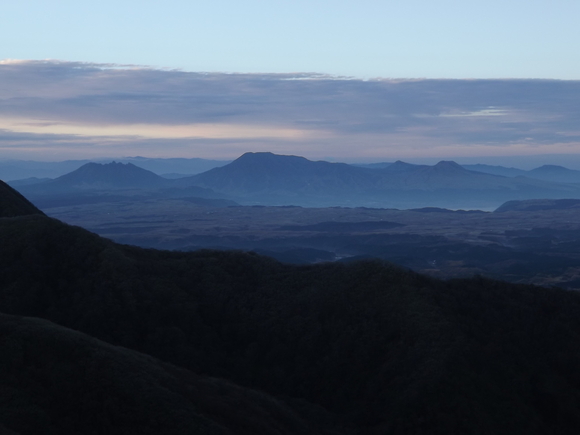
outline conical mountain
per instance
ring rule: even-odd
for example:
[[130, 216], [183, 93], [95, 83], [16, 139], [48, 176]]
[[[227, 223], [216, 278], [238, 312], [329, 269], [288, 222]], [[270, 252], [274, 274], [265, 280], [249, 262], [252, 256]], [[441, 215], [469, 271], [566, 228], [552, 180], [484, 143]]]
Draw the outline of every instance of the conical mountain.
[[429, 166], [417, 169], [413, 174], [413, 178], [409, 179], [408, 182], [415, 187], [421, 188], [429, 190], [442, 189], [488, 188], [492, 186], [494, 187], [506, 179], [503, 177], [487, 174], [482, 174], [467, 170], [453, 161], [441, 161], [433, 166]]
[[55, 179], [51, 184], [54, 185], [81, 188], [144, 188], [161, 187], [169, 184], [166, 179], [157, 175], [152, 172], [129, 163], [121, 163], [113, 162], [106, 164], [93, 163], [91, 162], [84, 165], [78, 169]]
[[555, 182], [574, 183], [580, 183], [580, 171], [569, 169], [562, 166], [554, 165], [544, 165], [529, 171], [528, 172], [527, 176], [534, 178]]
[[368, 188], [375, 177], [375, 171], [342, 163], [333, 163], [322, 161], [311, 161], [303, 157], [296, 156], [278, 155], [266, 151], [256, 153], [246, 153], [230, 164], [187, 178], [198, 185], [211, 188], [215, 190], [235, 194], [248, 194], [264, 192], [273, 193], [285, 192], [318, 194], [322, 192], [327, 194], [351, 192], [361, 188]]
[[51, 195], [76, 194], [82, 192], [119, 190], [124, 189], [155, 189], [170, 186], [172, 181], [159, 176], [150, 171], [136, 166], [131, 163], [120, 163], [114, 162], [103, 164], [90, 162], [73, 171], [48, 182], [18, 187], [20, 192], [34, 201], [41, 200]]
[[442, 161], [433, 166], [407, 164], [399, 161], [386, 168], [378, 170], [338, 163], [308, 160], [302, 157], [277, 155], [270, 153], [247, 153], [228, 165], [180, 180], [181, 183], [189, 183], [234, 196], [238, 202], [257, 203], [273, 205], [338, 206], [358, 206], [412, 208], [431, 206], [458, 208], [496, 207], [506, 201], [514, 199], [580, 197], [580, 189], [574, 186], [523, 177], [507, 177], [468, 170], [453, 161]]
[[19, 192], [12, 188], [2, 181], [0, 181], [0, 217], [12, 217], [26, 215], [33, 215], [38, 214], [42, 215], [44, 214], [22, 195]]

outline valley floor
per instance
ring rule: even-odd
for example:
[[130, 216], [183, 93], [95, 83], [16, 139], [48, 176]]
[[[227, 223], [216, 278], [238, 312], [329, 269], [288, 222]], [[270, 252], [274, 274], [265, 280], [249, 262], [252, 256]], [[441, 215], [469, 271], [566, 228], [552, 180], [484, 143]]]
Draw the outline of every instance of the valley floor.
[[580, 222], [575, 209], [495, 212], [451, 210], [429, 208], [410, 210], [330, 207], [323, 208], [243, 206], [229, 207], [206, 207], [180, 199], [90, 204], [44, 209], [48, 215], [70, 224], [77, 225], [118, 242], [157, 249], [192, 250], [207, 248], [251, 250], [291, 263], [312, 263], [324, 261], [342, 261], [372, 257], [385, 259], [420, 272], [444, 278], [472, 276], [476, 274], [517, 282], [580, 289]]

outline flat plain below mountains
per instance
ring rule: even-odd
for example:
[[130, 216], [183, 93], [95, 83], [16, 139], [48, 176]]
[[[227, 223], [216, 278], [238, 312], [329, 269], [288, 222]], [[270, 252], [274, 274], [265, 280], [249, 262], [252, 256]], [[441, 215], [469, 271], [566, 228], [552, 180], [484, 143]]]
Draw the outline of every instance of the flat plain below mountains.
[[284, 262], [302, 264], [330, 261], [349, 261], [364, 258], [380, 258], [420, 272], [444, 278], [472, 276], [478, 274], [514, 282], [580, 289], [580, 222], [578, 218], [580, 200], [515, 201], [494, 212], [450, 210], [434, 208], [408, 210], [334, 207], [321, 208], [245, 206], [216, 207], [204, 206], [179, 199], [133, 202], [129, 201], [49, 208], [44, 210], [47, 214], [64, 222], [82, 227], [117, 242], [151, 248], [190, 251], [206, 248], [252, 251], [273, 257]]
[[[308, 160], [297, 156], [282, 156], [269, 153], [246, 153], [231, 163], [191, 176], [168, 179], [131, 163], [88, 163], [53, 180], [23, 180], [11, 184], [46, 213], [68, 223], [78, 225], [119, 242], [145, 247], [189, 251], [204, 248], [235, 249], [258, 252], [285, 262], [302, 264], [326, 261], [347, 261], [363, 258], [381, 258], [417, 271], [445, 278], [481, 275], [517, 282], [580, 289], [580, 229], [576, 217], [580, 200], [580, 172], [556, 166], [544, 166], [531, 171], [481, 165], [462, 167], [456, 163], [443, 161], [433, 166], [415, 165], [400, 162], [368, 167]], [[470, 211], [446, 209], [481, 209]]]

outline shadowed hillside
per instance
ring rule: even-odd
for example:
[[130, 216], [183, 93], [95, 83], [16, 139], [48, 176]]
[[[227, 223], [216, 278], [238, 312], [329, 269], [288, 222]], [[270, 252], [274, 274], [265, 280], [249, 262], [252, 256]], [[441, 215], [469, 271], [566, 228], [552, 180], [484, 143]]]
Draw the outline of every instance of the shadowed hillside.
[[0, 422], [21, 434], [68, 434], [72, 435], [100, 433], [112, 434], [248, 434], [306, 434], [315, 431], [285, 407], [266, 395], [218, 379], [200, 376], [143, 354], [105, 343], [81, 333], [51, 323], [45, 320], [0, 314], [0, 333], [2, 348], [0, 355]]
[[[175, 372], [159, 362], [150, 370], [140, 364], [154, 360], [119, 350], [84, 338], [80, 340], [102, 350], [87, 350], [82, 361], [117, 361], [140, 376], [125, 379], [122, 368], [102, 372], [113, 397], [120, 393], [133, 397], [129, 414], [150, 419], [152, 428], [164, 424], [146, 409], [157, 400], [172, 408], [172, 392], [181, 369], [262, 391], [275, 398], [267, 403], [283, 402], [280, 413], [258, 412], [251, 402], [243, 413], [266, 433], [285, 433], [279, 427], [284, 421], [289, 433], [307, 433], [308, 424], [321, 433], [370, 434], [577, 434], [580, 429], [580, 294], [560, 290], [510, 284], [478, 278], [442, 282], [378, 261], [293, 267], [250, 253], [205, 251], [190, 253], [149, 250], [115, 244], [88, 232], [42, 216], [24, 216], [0, 220], [0, 306], [7, 315], [40, 317], [112, 344], [142, 352], [181, 368]], [[24, 335], [18, 329], [2, 344], [11, 346], [9, 363], [29, 351], [35, 364], [10, 366], [13, 397], [41, 397], [34, 392], [60, 379], [62, 369], [75, 375], [80, 353], [72, 353], [68, 332], [55, 358], [53, 347], [27, 343], [44, 343], [57, 327], [38, 321], [43, 333], [23, 320]], [[64, 384], [62, 400], [77, 401], [89, 419], [99, 419], [103, 411], [92, 407], [95, 384], [87, 381], [85, 396]], [[229, 421], [232, 412], [205, 400], [203, 416], [236, 433], [246, 433], [241, 420]], [[0, 424], [23, 434], [38, 432], [14, 425], [11, 400], [0, 401]], [[34, 412], [40, 405], [24, 401], [21, 408]], [[151, 402], [140, 399], [144, 388], [155, 397]], [[194, 411], [191, 424], [205, 424]], [[196, 402], [183, 392], [180, 400]], [[288, 422], [287, 418], [295, 413], [301, 417]], [[184, 374], [184, 388], [191, 376]], [[240, 391], [241, 398], [254, 394]], [[144, 377], [153, 385], [142, 384]]]
[[41, 211], [37, 209], [34, 205], [18, 192], [0, 180], [0, 217], [9, 217], [35, 214], [44, 215]]

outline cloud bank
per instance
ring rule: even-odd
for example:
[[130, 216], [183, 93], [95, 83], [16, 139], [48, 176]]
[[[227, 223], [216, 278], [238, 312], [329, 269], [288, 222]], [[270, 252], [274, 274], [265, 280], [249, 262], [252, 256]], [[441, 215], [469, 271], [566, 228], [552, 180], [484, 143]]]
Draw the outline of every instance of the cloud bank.
[[359, 80], [315, 74], [236, 74], [198, 73], [124, 65], [50, 61], [0, 61], [0, 154], [6, 158], [53, 159], [122, 156], [234, 158], [246, 151], [268, 151], [287, 154], [299, 154], [311, 158], [334, 158], [349, 161], [387, 160], [430, 156], [443, 158], [452, 156], [575, 153], [580, 151], [580, 81], [536, 80]]

